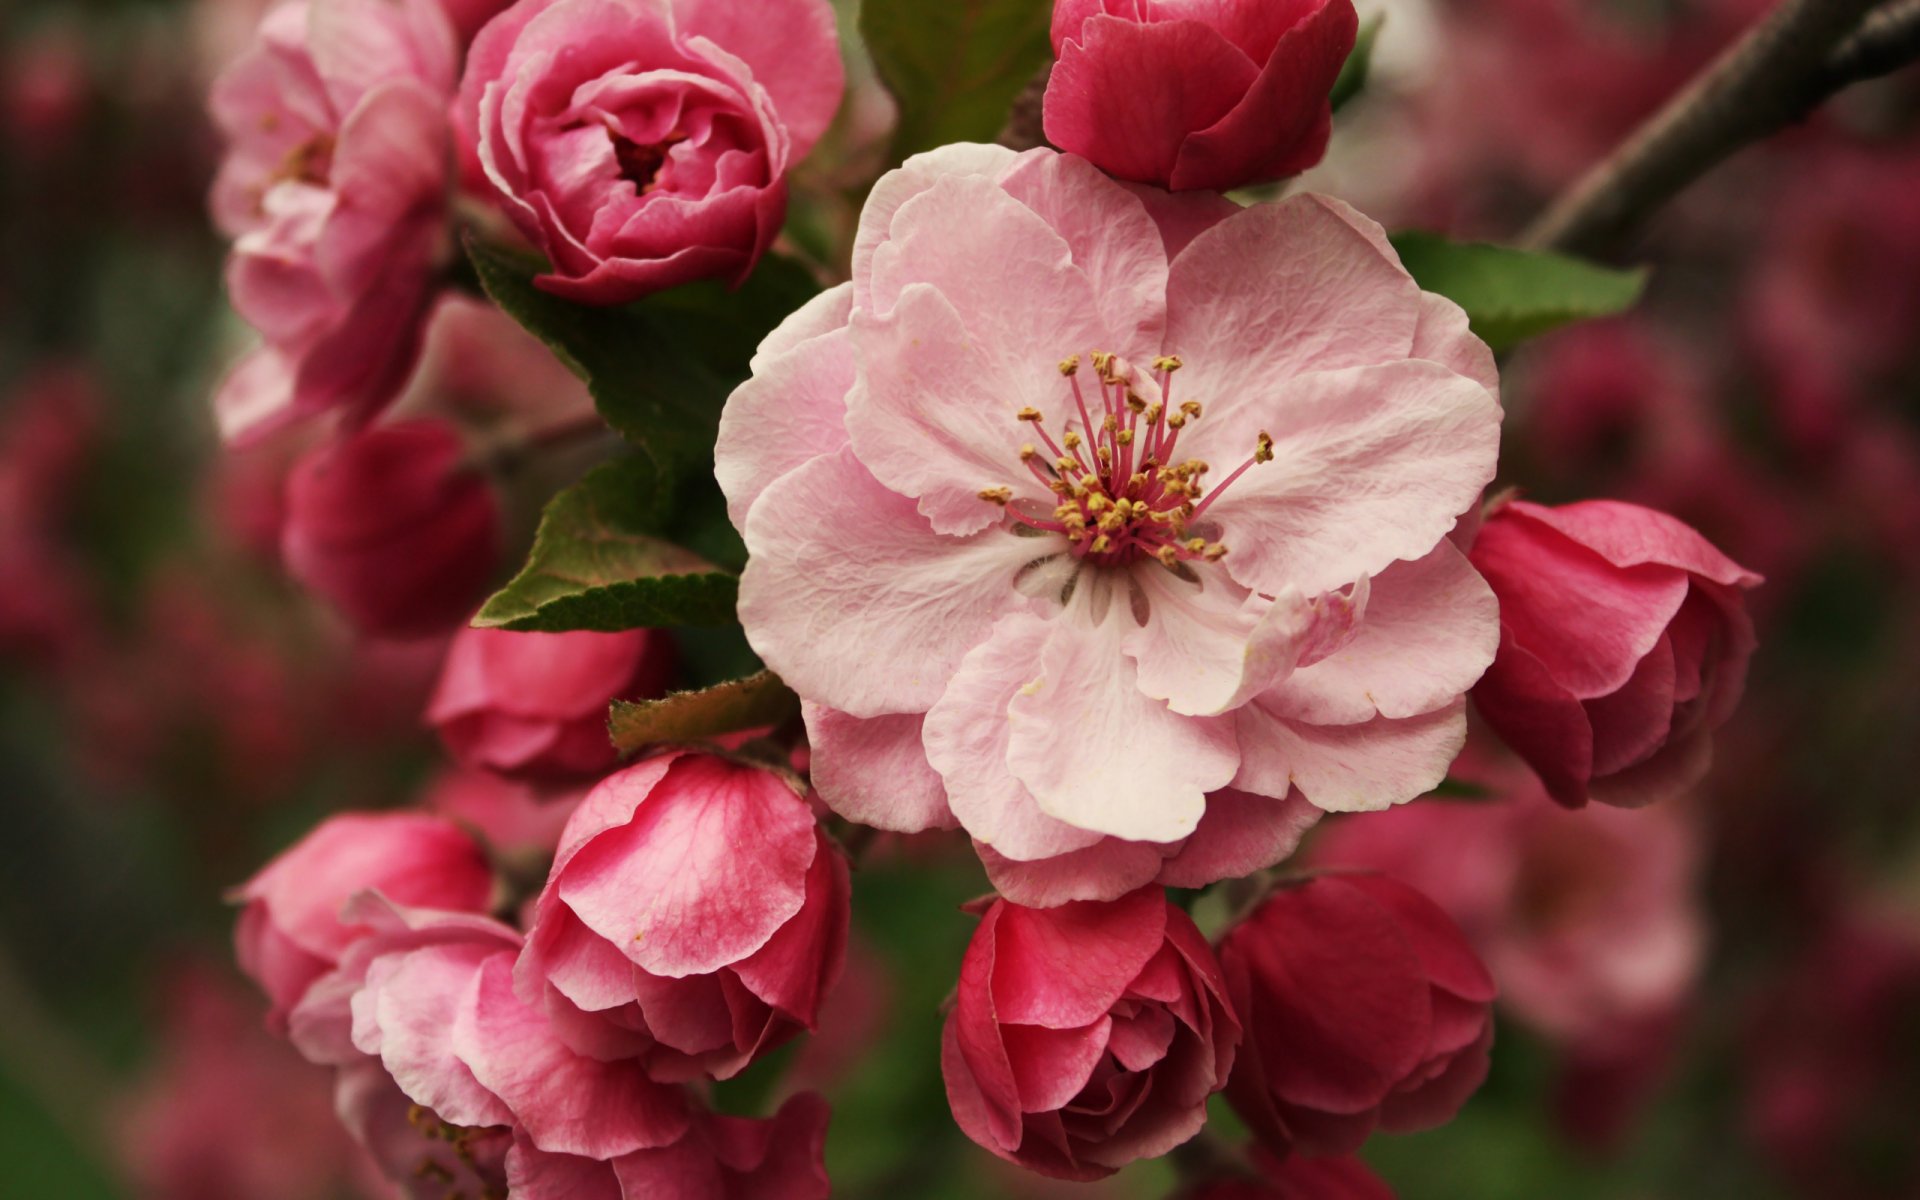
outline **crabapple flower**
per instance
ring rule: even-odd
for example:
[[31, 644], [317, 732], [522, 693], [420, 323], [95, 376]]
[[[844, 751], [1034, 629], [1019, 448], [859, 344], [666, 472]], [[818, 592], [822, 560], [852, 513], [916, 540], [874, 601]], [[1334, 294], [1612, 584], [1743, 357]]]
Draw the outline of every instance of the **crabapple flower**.
[[316, 983], [288, 1018], [294, 1044], [312, 1061], [347, 1069], [375, 1061], [405, 1096], [426, 1111], [443, 1137], [479, 1136], [504, 1129], [551, 1153], [603, 1158], [670, 1145], [684, 1134], [691, 1118], [683, 1089], [653, 1081], [630, 1057], [577, 1053], [545, 1013], [518, 1001], [511, 980], [522, 942], [519, 932], [484, 916], [397, 907], [374, 893], [362, 893], [349, 903], [349, 912], [372, 931], [343, 955], [339, 967]]
[[1490, 1006], [1495, 991], [1492, 979], [1447, 914], [1414, 889], [1384, 875], [1327, 875], [1281, 887], [1225, 935], [1219, 948], [1221, 966], [1248, 1035], [1226, 1094], [1236, 1110], [1267, 1146], [1316, 1154], [1351, 1154], [1377, 1126], [1397, 1133], [1431, 1128], [1449, 1121], [1485, 1078], [1493, 1033]]
[[786, 171], [810, 149], [838, 109], [844, 81], [831, 6], [823, 0], [521, 0], [483, 28], [472, 47], [456, 112], [467, 173], [548, 256], [554, 270], [536, 281], [548, 291], [583, 303], [614, 304], [703, 277], [742, 282], [777, 234], [786, 214]]
[[669, 1146], [630, 1153], [605, 1161], [542, 1152], [523, 1139], [507, 1158], [507, 1171], [514, 1200], [650, 1200], [655, 1197], [699, 1197], [714, 1200], [825, 1200], [832, 1194], [823, 1159], [829, 1109], [817, 1095], [801, 1094], [788, 1099], [773, 1117], [762, 1120], [700, 1113], [681, 1139]]
[[1357, 815], [1333, 822], [1315, 842], [1310, 859], [1317, 866], [1379, 871], [1418, 889], [1447, 912], [1483, 959], [1500, 987], [1502, 1010], [1559, 1043], [1591, 1048], [1634, 1041], [1637, 1030], [1675, 1014], [1685, 1003], [1700, 973], [1705, 947], [1703, 920], [1697, 900], [1698, 836], [1682, 814], [1665, 808], [1630, 813], [1598, 805], [1572, 812], [1547, 803], [1537, 784], [1528, 778], [1510, 799], [1474, 804], [1417, 803], [1386, 813]]
[[966, 1135], [998, 1156], [1045, 1175], [1083, 1181], [1104, 1178], [1134, 1160], [1161, 1155], [1192, 1137], [1205, 1123], [1207, 1098], [1224, 1085], [1242, 1035], [1215, 957], [1191, 920], [1156, 888], [1146, 888], [1114, 902], [1085, 902], [1034, 910], [996, 899], [986, 910], [963, 959], [959, 988], [943, 1034], [942, 1066], [953, 1114]]
[[1728, 719], [1741, 694], [1756, 638], [1740, 592], [1761, 582], [1685, 524], [1660, 512], [1616, 501], [1590, 501], [1554, 508], [1513, 500], [1492, 510], [1473, 544], [1471, 558], [1500, 599], [1499, 655], [1472, 695], [1487, 723], [1535, 770], [1556, 802], [1575, 808], [1592, 800], [1633, 807], [1682, 793], [1702, 780], [1711, 764], [1713, 731]]
[[283, 1026], [286, 1013], [319, 977], [334, 969], [346, 948], [366, 934], [367, 928], [343, 916], [343, 905], [356, 893], [372, 888], [396, 903], [465, 912], [483, 911], [493, 892], [492, 872], [479, 845], [453, 822], [418, 813], [348, 813], [329, 818], [238, 889], [233, 896], [246, 904], [236, 928], [236, 954], [242, 969], [260, 985], [272, 1001], [271, 1023]]
[[843, 966], [849, 916], [847, 863], [817, 827], [811, 806], [780, 774], [708, 755], [666, 754], [614, 774], [595, 788], [567, 824], [546, 886], [533, 908], [532, 927], [516, 978], [523, 996], [550, 1009], [563, 1030], [587, 1026], [598, 1044], [640, 1058], [654, 1077], [670, 1081], [731, 1077], [755, 1058], [817, 1023], [821, 1001]]
[[291, 574], [345, 615], [358, 630], [373, 636], [404, 637], [442, 632], [469, 616], [499, 559], [499, 507], [488, 480], [465, 461], [465, 449], [455, 428], [443, 422], [422, 420], [389, 425], [349, 435], [315, 449], [300, 460], [288, 478], [281, 552]]
[[1222, 191], [1299, 174], [1321, 161], [1331, 135], [1330, 91], [1356, 41], [1358, 19], [1351, 0], [1056, 0], [1050, 30], [1057, 61], [1047, 82], [1043, 105], [1044, 131], [1052, 143], [1123, 179], [1181, 190], [1206, 189]]
[[449, 1125], [408, 1097], [377, 1061], [364, 1061], [335, 1072], [334, 1109], [339, 1120], [405, 1200], [446, 1200], [449, 1195], [476, 1200], [504, 1200], [508, 1197], [506, 1160], [514, 1136], [509, 1128], [460, 1129]]
[[660, 631], [533, 633], [466, 627], [455, 635], [426, 714], [450, 754], [463, 765], [524, 778], [562, 782], [590, 779], [614, 767], [618, 756], [606, 733], [605, 716], [609, 701], [662, 696], [676, 666], [672, 642]]
[[[1239, 830], [1174, 870], [1191, 884], [1260, 867], [1289, 851], [1302, 826], [1293, 792], [1323, 811], [1387, 807], [1434, 787], [1464, 740], [1464, 693], [1490, 662], [1498, 636], [1494, 597], [1446, 536], [1492, 476], [1500, 417], [1491, 358], [1454, 304], [1418, 290], [1375, 225], [1338, 202], [1309, 195], [1244, 210], [1218, 197], [1134, 192], [1073, 156], [959, 144], [913, 159], [878, 183], [861, 218], [850, 282], [811, 301], [769, 337], [723, 415], [715, 469], [750, 552], [739, 612], [754, 649], [806, 700], [816, 783], [826, 803], [851, 820], [898, 831], [957, 824], [1003, 860], [1029, 864], [1082, 855], [1026, 894], [1033, 899], [1114, 898], [1178, 865], [1187, 838], [1207, 849], [1209, 796], [1235, 792], [1219, 813]], [[1220, 844], [1266, 861], [1208, 864]]]
[[263, 344], [232, 369], [214, 400], [221, 430], [231, 440], [254, 439], [295, 419], [338, 410], [350, 424], [365, 423], [400, 392], [414, 368], [434, 290], [435, 263], [447, 252], [446, 210], [453, 174], [453, 143], [446, 109], [455, 85], [457, 48], [446, 16], [433, 0], [298, 0], [268, 10], [253, 46], [216, 81], [210, 104], [228, 149], [212, 194], [212, 209], [223, 232], [236, 239], [226, 275], [233, 307], [262, 334]]

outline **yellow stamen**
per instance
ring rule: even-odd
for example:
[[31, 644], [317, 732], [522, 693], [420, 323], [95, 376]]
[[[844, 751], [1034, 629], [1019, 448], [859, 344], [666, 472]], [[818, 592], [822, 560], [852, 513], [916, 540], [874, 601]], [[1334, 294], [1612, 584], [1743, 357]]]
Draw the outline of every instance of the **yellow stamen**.
[[977, 495], [981, 500], [989, 502], [1004, 508], [1014, 496], [1011, 487], [999, 486], [982, 489]]
[[1254, 458], [1257, 463], [1265, 463], [1271, 461], [1274, 457], [1274, 443], [1270, 434], [1263, 430], [1258, 436], [1257, 446]]
[[1081, 361], [1080, 356], [1076, 354], [1062, 360], [1059, 364], [1059, 370], [1063, 377], [1071, 377], [1077, 374]]

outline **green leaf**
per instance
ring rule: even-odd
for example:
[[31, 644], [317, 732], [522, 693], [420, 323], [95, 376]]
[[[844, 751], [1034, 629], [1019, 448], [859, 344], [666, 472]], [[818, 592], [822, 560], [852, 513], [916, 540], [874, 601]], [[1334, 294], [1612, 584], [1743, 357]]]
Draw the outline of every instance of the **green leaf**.
[[893, 145], [894, 161], [950, 142], [992, 142], [1002, 129], [1014, 100], [1052, 55], [1049, 33], [1052, 5], [1038, 0], [863, 0], [859, 29], [881, 77], [899, 103], [900, 117]]
[[1646, 270], [1623, 271], [1600, 267], [1565, 255], [1475, 243], [1459, 243], [1425, 232], [1403, 232], [1391, 238], [1404, 264], [1422, 288], [1450, 298], [1467, 311], [1473, 331], [1497, 352], [1565, 324], [1616, 314], [1634, 305], [1646, 283]]
[[1336, 79], [1329, 96], [1332, 108], [1336, 112], [1362, 92], [1367, 84], [1376, 41], [1385, 19], [1385, 13], [1370, 17], [1359, 29], [1355, 44]]
[[782, 722], [798, 711], [798, 697], [770, 672], [763, 671], [748, 678], [730, 681], [699, 691], [676, 693], [655, 701], [612, 703], [608, 730], [616, 747], [627, 753], [658, 743], [691, 741]]
[[820, 290], [803, 266], [769, 255], [739, 290], [711, 281], [674, 288], [621, 308], [583, 306], [542, 292], [533, 281], [545, 264], [470, 236], [466, 248], [483, 289], [505, 311], [546, 344], [588, 384], [601, 416], [617, 431], [644, 450], [664, 475], [706, 472], [721, 410], [729, 393], [748, 377], [751, 356], [765, 335]]
[[733, 621], [738, 581], [695, 554], [655, 536], [666, 505], [660, 473], [644, 458], [634, 457], [603, 465], [548, 503], [525, 568], [487, 602], [473, 622], [477, 627], [546, 632], [585, 630], [611, 632], [642, 627], [727, 625]]

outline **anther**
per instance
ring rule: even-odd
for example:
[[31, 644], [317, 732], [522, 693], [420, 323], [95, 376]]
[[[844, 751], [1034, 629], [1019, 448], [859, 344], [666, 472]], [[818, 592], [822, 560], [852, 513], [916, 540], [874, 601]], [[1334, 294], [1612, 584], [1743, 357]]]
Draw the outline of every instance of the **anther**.
[[1013, 499], [1013, 492], [1010, 487], [1002, 486], [984, 488], [978, 492], [979, 499], [988, 502], [1004, 508]]
[[1204, 552], [1205, 561], [1217, 562], [1228, 553], [1228, 549], [1224, 544], [1215, 543], [1208, 546]]
[[1130, 410], [1137, 414], [1146, 412], [1148, 407], [1146, 401], [1136, 393], [1129, 391], [1125, 397], [1125, 401]]
[[1028, 462], [1037, 457], [1038, 453], [1037, 447], [1030, 443], [1021, 445], [1019, 452], [1019, 456], [1023, 462]]
[[1059, 370], [1062, 376], [1071, 377], [1077, 373], [1081, 361], [1080, 356], [1076, 354], [1062, 360], [1059, 364]]
[[1155, 358], [1154, 367], [1156, 371], [1171, 373], [1181, 368], [1184, 364], [1178, 356], [1166, 355]]
[[1207, 550], [1208, 545], [1204, 538], [1195, 537], [1187, 542], [1187, 547], [1190, 552], [1197, 554], [1201, 554]]
[[1171, 570], [1178, 570], [1179, 556], [1177, 548], [1170, 544], [1163, 544], [1156, 552], [1156, 556], [1163, 566]]
[[1183, 428], [1187, 421], [1186, 415], [1182, 412], [1176, 412], [1167, 416], [1166, 421], [1166, 425], [1171, 429], [1178, 430]]
[[1196, 401], [1189, 400], [1182, 403], [1180, 411], [1190, 419], [1197, 420], [1202, 416], [1203, 409], [1201, 404]]
[[1118, 431], [1114, 436], [1120, 445], [1125, 446], [1133, 444], [1135, 437], [1134, 431], [1130, 429]]
[[1111, 549], [1111, 540], [1106, 533], [1102, 533], [1095, 537], [1089, 547], [1089, 552], [1095, 554], [1105, 553]]
[[1274, 457], [1274, 443], [1270, 434], [1263, 430], [1258, 436], [1257, 446], [1253, 460], [1258, 463], [1270, 462]]
[[1063, 440], [1066, 448], [1070, 450], [1077, 450], [1082, 444], [1083, 440], [1077, 431], [1068, 431], [1065, 435]]
[[1043, 414], [1037, 409], [1029, 406], [1021, 409], [1016, 415], [1018, 420], [1024, 422], [1041, 423]]

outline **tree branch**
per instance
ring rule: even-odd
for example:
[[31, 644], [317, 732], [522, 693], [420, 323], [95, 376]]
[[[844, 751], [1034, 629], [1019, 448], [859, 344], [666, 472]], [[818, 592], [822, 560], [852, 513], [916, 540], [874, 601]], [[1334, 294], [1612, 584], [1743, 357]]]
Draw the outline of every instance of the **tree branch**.
[[1882, 0], [1785, 0], [1555, 204], [1522, 236], [1523, 244], [1586, 254], [1599, 254], [1614, 245], [1643, 219], [1735, 151], [1801, 119], [1833, 93], [1855, 81], [1888, 72], [1920, 55], [1920, 2], [1897, 0], [1863, 23], [1862, 18]]

